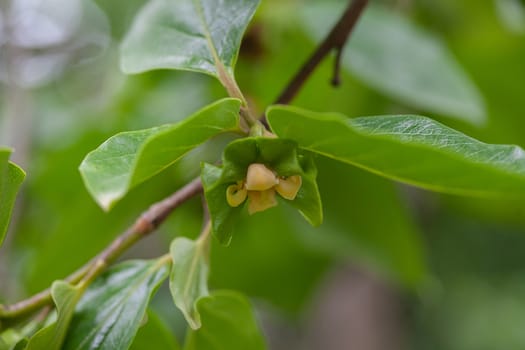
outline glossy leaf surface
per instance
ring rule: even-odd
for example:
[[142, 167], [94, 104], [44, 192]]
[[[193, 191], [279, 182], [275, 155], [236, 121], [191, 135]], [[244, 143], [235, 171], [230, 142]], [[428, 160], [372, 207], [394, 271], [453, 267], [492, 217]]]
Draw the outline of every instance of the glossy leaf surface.
[[25, 172], [15, 164], [9, 161], [9, 157], [11, 153], [10, 149], [0, 147], [0, 245], [1, 245], [7, 231], [12, 211], [18, 191], [25, 177]]
[[175, 304], [182, 312], [189, 324], [191, 328], [196, 329], [201, 326], [200, 316], [195, 307], [197, 300], [202, 297], [208, 295], [208, 288], [207, 284], [208, 274], [207, 247], [205, 241], [193, 241], [183, 237], [174, 239], [170, 247], [170, 253], [173, 261], [172, 268], [170, 275], [170, 290]]
[[184, 350], [221, 350], [225, 349], [232, 350], [261, 350], [266, 348], [264, 341], [257, 324], [250, 303], [245, 297], [238, 293], [230, 291], [218, 291], [209, 296], [201, 299], [197, 302], [197, 308], [201, 315], [202, 325], [200, 329], [192, 331], [188, 334]]
[[80, 166], [80, 171], [88, 190], [102, 208], [108, 210], [131, 189], [168, 167], [185, 154], [210, 138], [222, 132], [238, 130], [238, 115], [240, 104], [239, 100], [233, 99], [223, 99], [206, 107], [179, 123], [171, 125], [166, 125], [149, 129], [120, 133], [110, 138], [95, 150], [89, 153]]
[[258, 5], [259, 0], [152, 0], [139, 13], [122, 46], [121, 67], [125, 73], [137, 73], [155, 69], [176, 69], [196, 71], [216, 76], [226, 73], [232, 76], [242, 36]]
[[[444, 43], [435, 36], [419, 28], [403, 15], [396, 14], [395, 10], [377, 6], [369, 6], [360, 20], [343, 55], [342, 61], [344, 66], [365, 83], [391, 97], [416, 108], [457, 118], [476, 124], [483, 124], [486, 119], [484, 103], [479, 91]], [[325, 2], [304, 8], [304, 24], [310, 34], [317, 40], [321, 40], [330, 27], [332, 22], [336, 20], [343, 9], [340, 4]]]
[[78, 350], [95, 348], [100, 350], [121, 349], [127, 349], [131, 344], [144, 317], [148, 303], [152, 295], [168, 274], [168, 260], [164, 259], [145, 261], [138, 260], [125, 262], [111, 268], [105, 272], [91, 284], [78, 304], [63, 348], [65, 350], [73, 349]]
[[525, 196], [525, 151], [518, 146], [486, 144], [445, 126], [431, 119], [422, 116], [404, 115], [369, 117], [350, 119], [338, 114], [321, 114], [290, 107], [276, 106], [269, 109], [268, 118], [274, 132], [280, 136], [293, 139], [303, 148], [343, 162], [351, 164], [385, 177], [434, 191], [464, 195], [521, 197]]

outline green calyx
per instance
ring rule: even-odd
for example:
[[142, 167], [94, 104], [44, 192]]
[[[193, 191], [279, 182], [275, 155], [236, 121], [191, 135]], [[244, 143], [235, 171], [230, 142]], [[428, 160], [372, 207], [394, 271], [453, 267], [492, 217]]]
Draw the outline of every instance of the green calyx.
[[228, 244], [231, 239], [236, 217], [240, 214], [246, 205], [249, 215], [277, 205], [277, 197], [281, 197], [288, 203], [297, 208], [312, 225], [319, 225], [322, 220], [322, 212], [321, 203], [316, 181], [317, 171], [311, 155], [299, 149], [295, 141], [286, 139], [259, 137], [248, 137], [230, 143], [226, 148], [223, 154], [223, 167], [218, 167], [204, 163], [201, 175], [212, 222], [212, 231], [223, 244]]

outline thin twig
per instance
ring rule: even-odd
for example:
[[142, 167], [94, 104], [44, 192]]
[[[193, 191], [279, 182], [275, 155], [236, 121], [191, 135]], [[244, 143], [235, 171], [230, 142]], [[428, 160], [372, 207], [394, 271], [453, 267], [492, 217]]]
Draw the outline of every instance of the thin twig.
[[[136, 219], [135, 223], [119, 236], [107, 247], [96, 256], [65, 279], [67, 281], [74, 284], [82, 280], [89, 271], [97, 264], [103, 263], [107, 266], [116, 260], [122, 253], [139, 240], [157, 229], [173, 210], [189, 199], [202, 192], [202, 185], [200, 179], [197, 178], [192, 181], [165, 199], [152, 205]], [[5, 318], [12, 318], [24, 316], [42, 307], [51, 303], [51, 298], [50, 289], [46, 289], [36, 294], [29, 298], [8, 306], [4, 306], [0, 305], [0, 319]]]
[[336, 86], [339, 82], [339, 69], [342, 50], [349, 36], [368, 2], [368, 0], [355, 0], [350, 3], [341, 17], [327, 36], [292, 79], [275, 102], [275, 104], [288, 104], [296, 95], [312, 73], [325, 56], [329, 54], [332, 50], [336, 49], [336, 60], [334, 74], [332, 81]]
[[331, 81], [332, 86], [337, 87], [341, 84], [341, 59], [343, 51], [343, 47], [339, 47], [337, 48], [336, 49], [336, 55], [334, 59], [334, 64], [333, 77]]

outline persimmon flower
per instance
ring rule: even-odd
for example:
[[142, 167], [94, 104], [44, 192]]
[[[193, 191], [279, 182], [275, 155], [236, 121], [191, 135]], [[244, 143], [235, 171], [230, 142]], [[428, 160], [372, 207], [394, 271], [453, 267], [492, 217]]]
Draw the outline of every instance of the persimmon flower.
[[279, 176], [263, 164], [257, 163], [253, 163], [248, 167], [246, 179], [238, 182], [229, 186], [226, 191], [226, 196], [228, 204], [233, 207], [236, 207], [243, 203], [247, 197], [249, 201], [248, 206], [248, 211], [250, 215], [268, 209], [277, 205], [277, 201], [275, 197], [276, 192], [284, 198], [288, 200], [294, 200], [301, 186], [302, 182], [301, 176], [297, 175], [286, 177]]

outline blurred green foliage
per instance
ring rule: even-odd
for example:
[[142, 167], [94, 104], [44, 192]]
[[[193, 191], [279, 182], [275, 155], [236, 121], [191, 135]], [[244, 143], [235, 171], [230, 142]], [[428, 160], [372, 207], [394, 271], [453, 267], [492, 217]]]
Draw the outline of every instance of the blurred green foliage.
[[[325, 223], [317, 230], [306, 225], [295, 211], [282, 205], [250, 218], [242, 218], [230, 247], [213, 243], [210, 282], [211, 288], [232, 288], [279, 308], [293, 320], [306, 312], [323, 276], [335, 265], [350, 261], [368, 266], [402, 291], [410, 315], [407, 327], [409, 342], [414, 349], [480, 350], [525, 348], [525, 339], [522, 330], [525, 325], [525, 261], [522, 257], [525, 244], [525, 201], [486, 200], [434, 194], [404, 187], [331, 160], [319, 160], [319, 186], [325, 210]], [[81, 62], [66, 62], [52, 79], [32, 88], [12, 89], [6, 84], [1, 86], [2, 108], [2, 144], [19, 145], [14, 160], [28, 160], [22, 165], [28, 174], [6, 244], [0, 250], [1, 263], [5, 265], [0, 280], [0, 299], [14, 301], [46, 287], [79, 267], [127, 227], [144, 208], [171, 193], [198, 174], [200, 161], [215, 162], [229, 136], [214, 138], [153, 179], [137, 187], [109, 213], [102, 212], [84, 188], [77, 168], [86, 154], [115, 133], [179, 121], [201, 107], [227, 94], [213, 78], [185, 72], [160, 71], [125, 77], [118, 69], [118, 47], [142, 1], [96, 1], [109, 20], [108, 46]], [[419, 0], [411, 1], [380, 1], [418, 26], [441, 40], [483, 97], [487, 123], [476, 125], [394, 98], [344, 70], [340, 88], [330, 88], [333, 61], [326, 59], [305, 85], [293, 105], [320, 111], [337, 111], [352, 117], [383, 114], [414, 113], [426, 115], [486, 142], [525, 145], [525, 85], [525, 37], [514, 15], [511, 20], [501, 8], [511, 2], [523, 11], [523, 2], [508, 0], [485, 1]], [[243, 42], [235, 75], [242, 90], [260, 113], [274, 100], [288, 80], [314, 48], [319, 36], [307, 31], [300, 9], [309, 2], [264, 0]], [[169, 242], [176, 236], [196, 237], [201, 227], [201, 202], [195, 198], [176, 211], [154, 236], [129, 254], [134, 257], [153, 257], [167, 252]], [[183, 334], [181, 317], [167, 315], [162, 305], [172, 301], [160, 291], [152, 306], [161, 315], [138, 332], [138, 339], [147, 344], [146, 337], [158, 339], [159, 349], [175, 342], [166, 334], [165, 327]], [[26, 116], [12, 114], [13, 94], [24, 100]], [[17, 121], [30, 119], [30, 128]], [[323, 23], [337, 18], [319, 18]]]

